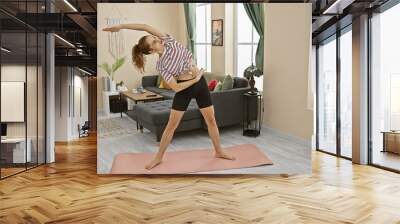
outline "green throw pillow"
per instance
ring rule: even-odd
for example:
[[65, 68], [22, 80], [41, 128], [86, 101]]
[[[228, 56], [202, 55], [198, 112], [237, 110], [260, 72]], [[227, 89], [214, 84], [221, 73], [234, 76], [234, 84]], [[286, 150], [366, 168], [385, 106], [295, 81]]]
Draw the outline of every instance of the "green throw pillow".
[[218, 81], [218, 82], [213, 91], [216, 92], [217, 91], [221, 91], [222, 86], [222, 82]]
[[233, 78], [229, 75], [225, 76], [225, 77], [222, 83], [222, 87], [221, 90], [228, 90], [233, 88]]

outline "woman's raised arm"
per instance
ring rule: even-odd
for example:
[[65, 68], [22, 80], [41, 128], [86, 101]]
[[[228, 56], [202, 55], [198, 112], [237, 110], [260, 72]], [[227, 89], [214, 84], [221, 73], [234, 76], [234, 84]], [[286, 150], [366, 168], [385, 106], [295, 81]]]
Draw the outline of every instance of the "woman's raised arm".
[[121, 24], [110, 27], [104, 28], [103, 31], [113, 32], [117, 32], [122, 29], [128, 29], [133, 30], [144, 31], [149, 33], [160, 38], [166, 36], [167, 34], [158, 30], [151, 26], [146, 24]]

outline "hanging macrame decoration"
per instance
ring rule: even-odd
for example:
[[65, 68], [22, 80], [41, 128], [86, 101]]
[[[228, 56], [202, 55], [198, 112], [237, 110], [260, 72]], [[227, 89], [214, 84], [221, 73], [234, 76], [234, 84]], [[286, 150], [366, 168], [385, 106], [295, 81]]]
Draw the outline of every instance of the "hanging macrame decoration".
[[[125, 43], [124, 38], [123, 31], [121, 30], [117, 32], [109, 32], [108, 35], [108, 49], [110, 53], [114, 59], [118, 59], [124, 56]], [[111, 11], [113, 16], [107, 17], [106, 20], [107, 27], [108, 27], [124, 23], [125, 18], [122, 17], [122, 15], [118, 9], [114, 6]]]

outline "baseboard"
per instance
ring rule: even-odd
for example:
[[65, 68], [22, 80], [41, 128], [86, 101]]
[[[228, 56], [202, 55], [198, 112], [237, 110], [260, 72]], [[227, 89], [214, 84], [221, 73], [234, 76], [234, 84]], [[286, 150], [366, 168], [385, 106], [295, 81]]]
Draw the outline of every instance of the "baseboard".
[[272, 133], [281, 137], [297, 143], [305, 147], [310, 148], [312, 147], [312, 141], [311, 139], [309, 140], [302, 138], [293, 135], [276, 129], [269, 127], [265, 125], [263, 125], [262, 128], [268, 132]]

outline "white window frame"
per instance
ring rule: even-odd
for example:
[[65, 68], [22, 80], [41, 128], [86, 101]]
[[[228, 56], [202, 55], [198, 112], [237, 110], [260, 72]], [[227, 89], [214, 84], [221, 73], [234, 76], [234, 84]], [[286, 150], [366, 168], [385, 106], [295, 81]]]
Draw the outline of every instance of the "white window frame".
[[[238, 69], [238, 46], [241, 45], [250, 45], [254, 46], [251, 49], [251, 63], [252, 61], [255, 66], [254, 50], [255, 52], [257, 50], [258, 42], [256, 43], [254, 43], [254, 32], [257, 32], [254, 26], [252, 26], [252, 35], [251, 33], [252, 42], [238, 42], [238, 27], [237, 29], [238, 23], [238, 4], [235, 4], [234, 5], [234, 64], [234, 73], [239, 77], [243, 77], [243, 74], [239, 74]], [[239, 3], [239, 4], [243, 4], [244, 3]]]
[[[209, 3], [195, 3], [196, 5], [196, 10], [197, 12], [197, 7], [201, 7], [206, 6], [204, 7], [205, 13], [205, 27], [206, 25], [205, 38], [206, 42], [197, 42], [197, 40], [196, 39], [194, 45], [195, 43], [196, 52], [197, 54], [197, 47], [198, 45], [203, 46], [208, 46], [210, 47], [206, 47], [205, 58], [206, 67], [205, 69], [210, 72], [211, 72], [211, 58], [210, 59], [210, 64], [208, 64], [209, 59], [208, 56], [209, 54], [207, 53], [210, 53], [210, 58], [211, 56], [212, 58], [211, 51], [211, 37], [210, 38], [210, 42], [207, 42], [208, 37], [206, 36], [208, 35], [212, 36], [211, 35], [211, 27], [208, 27], [207, 15], [207, 5], [212, 5]], [[209, 28], [210, 32], [208, 34], [207, 31]], [[197, 14], [196, 16], [196, 22], [197, 20]], [[210, 15], [211, 13], [211, 8], [210, 10]], [[207, 51], [209, 50], [210, 52]]]

